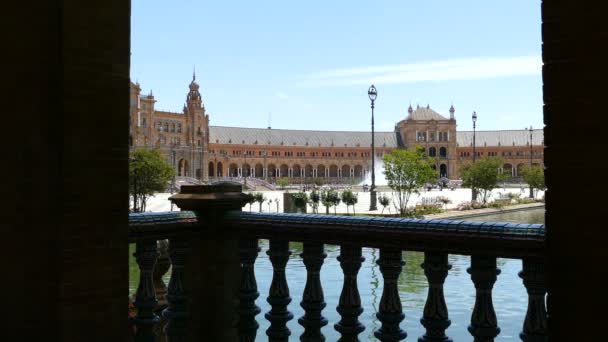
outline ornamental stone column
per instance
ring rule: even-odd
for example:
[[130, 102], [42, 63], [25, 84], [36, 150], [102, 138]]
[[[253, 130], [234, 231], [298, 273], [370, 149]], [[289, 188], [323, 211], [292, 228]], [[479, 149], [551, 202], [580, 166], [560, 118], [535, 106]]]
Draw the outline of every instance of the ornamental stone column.
[[196, 235], [188, 236], [188, 250], [183, 273], [184, 287], [188, 295], [188, 314], [187, 327], [190, 339], [194, 341], [238, 341], [238, 292], [240, 284], [241, 264], [240, 265], [238, 237], [232, 230], [221, 226], [225, 216], [229, 211], [239, 211], [247, 202], [250, 195], [242, 193], [242, 186], [229, 183], [221, 183], [212, 185], [185, 185], [181, 187], [181, 192], [168, 198], [182, 210], [194, 210], [201, 223]]

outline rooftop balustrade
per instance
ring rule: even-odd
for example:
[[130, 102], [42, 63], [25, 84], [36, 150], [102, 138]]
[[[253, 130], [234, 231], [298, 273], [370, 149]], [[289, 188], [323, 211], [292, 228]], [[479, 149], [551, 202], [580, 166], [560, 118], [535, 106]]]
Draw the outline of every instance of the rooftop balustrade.
[[[341, 335], [341, 341], [358, 341], [358, 335], [367, 328], [358, 320], [363, 311], [357, 284], [357, 276], [363, 260], [362, 247], [374, 247], [380, 249], [379, 267], [385, 282], [377, 316], [382, 326], [373, 333], [379, 341], [400, 341], [408, 335], [400, 326], [404, 316], [396, 282], [404, 266], [402, 250], [424, 252], [423, 269], [428, 281], [428, 295], [420, 322], [427, 331], [418, 341], [450, 341], [448, 328], [451, 324], [444, 296], [443, 285], [451, 267], [447, 254], [471, 255], [471, 264], [467, 270], [476, 289], [476, 296], [468, 331], [476, 341], [493, 341], [500, 331], [492, 301], [492, 289], [499, 273], [496, 261], [498, 257], [522, 259], [522, 270], [519, 274], [528, 293], [528, 306], [520, 337], [524, 341], [547, 341], [547, 317], [545, 305], [545, 226], [540, 224], [525, 224], [436, 220], [240, 212], [247, 198], [236, 186], [182, 186], [182, 193], [171, 198], [184, 212], [130, 214], [129, 239], [137, 244], [135, 256], [141, 271], [135, 303], [138, 312], [134, 320], [136, 341], [154, 341], [154, 328], [161, 319], [153, 312], [157, 304], [152, 273], [158, 254], [156, 240], [169, 238], [169, 249], [172, 271], [167, 293], [168, 307], [162, 312], [167, 321], [164, 332], [168, 341], [178, 341], [198, 333], [192, 316], [203, 317], [195, 311], [213, 311], [216, 321], [220, 315], [225, 323], [208, 324], [205, 329], [223, 330], [215, 333], [222, 340], [255, 341], [259, 325], [256, 317], [261, 311], [254, 301], [259, 297], [255, 275], [254, 263], [260, 250], [258, 239], [269, 239], [268, 255], [274, 272], [267, 299], [272, 309], [263, 316], [271, 323], [265, 333], [270, 341], [287, 341], [295, 338], [286, 323], [294, 318], [287, 305], [292, 301], [285, 269], [290, 254], [289, 241], [303, 242], [302, 260], [307, 272], [305, 289], [300, 303], [305, 313], [297, 322], [305, 328], [300, 341], [325, 341], [321, 328], [331, 323]], [[336, 309], [341, 318], [338, 322], [329, 322], [322, 314], [326, 308], [320, 274], [325, 257], [324, 244], [340, 245], [339, 262], [344, 275], [342, 291]], [[206, 289], [214, 302], [206, 304], [192, 289]], [[213, 241], [206, 246], [217, 249], [201, 251], [195, 241]], [[188, 257], [198, 253], [201, 264], [187, 262]], [[193, 276], [190, 272], [204, 272], [202, 278]], [[198, 287], [191, 284], [198, 281], [206, 284]], [[236, 263], [220, 263], [232, 258]], [[219, 281], [221, 286], [209, 286]]]

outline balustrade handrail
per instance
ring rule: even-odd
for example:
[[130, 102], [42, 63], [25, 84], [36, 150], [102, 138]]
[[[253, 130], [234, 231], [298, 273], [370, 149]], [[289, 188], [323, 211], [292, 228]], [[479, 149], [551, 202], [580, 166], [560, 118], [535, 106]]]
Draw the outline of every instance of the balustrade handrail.
[[[386, 248], [426, 252], [438, 252], [451, 254], [480, 255], [521, 259], [527, 257], [543, 257], [545, 253], [545, 226], [541, 224], [524, 224], [501, 222], [476, 222], [456, 220], [438, 220], [395, 218], [354, 217], [325, 215], [270, 213], [256, 213], [233, 211], [228, 214], [223, 222], [224, 228], [234, 228], [234, 233], [246, 237], [273, 239], [278, 238], [294, 241], [312, 241], [338, 245], [349, 244], [367, 247]], [[191, 211], [148, 213], [129, 214], [129, 238], [131, 242], [144, 238], [165, 238], [176, 235], [204, 231], [205, 225], [196, 213]]]

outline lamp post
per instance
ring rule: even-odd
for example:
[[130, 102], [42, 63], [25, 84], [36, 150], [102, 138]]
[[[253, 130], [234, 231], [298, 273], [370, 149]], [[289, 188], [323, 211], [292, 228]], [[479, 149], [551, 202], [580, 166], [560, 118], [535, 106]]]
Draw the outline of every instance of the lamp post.
[[[526, 128], [524, 129], [529, 130], [530, 134], [529, 137], [530, 155], [530, 170], [532, 167], [532, 154], [533, 150], [532, 139], [533, 129], [531, 125], [529, 128], [530, 129]], [[529, 196], [530, 198], [534, 198], [532, 185], [530, 185], [529, 188]]]
[[[476, 127], [477, 115], [475, 111], [472, 113], [473, 131], [473, 163], [475, 163], [476, 159]], [[477, 195], [475, 187], [472, 187], [472, 199], [474, 202], [477, 198]]]
[[374, 103], [377, 97], [377, 91], [373, 84], [368, 90], [368, 96], [371, 102], [371, 112], [372, 114], [371, 121], [372, 141], [371, 139], [372, 151], [372, 165], [371, 172], [372, 170], [371, 178], [371, 182], [372, 182], [370, 190], [370, 211], [377, 210], [376, 202], [377, 202], [375, 182], [375, 155], [374, 132]]
[[[133, 192], [133, 212], [138, 212], [137, 207], [137, 170], [134, 166], [133, 171], [133, 188], [132, 186]], [[136, 160], [136, 158], [130, 155], [129, 159], [130, 167]]]
[[[176, 158], [175, 144], [176, 145], [175, 141], [172, 141], [171, 147], [172, 165], [174, 172], [172, 180], [171, 189], [171, 194], [173, 194], [175, 190], [175, 176], [177, 172], [175, 169], [176, 168], [175, 164]], [[175, 203], [171, 202], [171, 211], [173, 211], [173, 208], [174, 204]]]
[[158, 137], [158, 146], [160, 150], [161, 142], [161, 137], [163, 129], [162, 124], [159, 123], [158, 132], [159, 132]]
[[[241, 171], [243, 175], [243, 171], [245, 171], [243, 176], [244, 178], [244, 187], [246, 190], [247, 186], [247, 170], [241, 170]], [[247, 152], [245, 149], [244, 154], [244, 165], [242, 166], [246, 166], [247, 164], [246, 160]]]
[[267, 183], [268, 179], [268, 175], [267, 162], [267, 146], [263, 152], [264, 162], [264, 168], [263, 172], [264, 174], [264, 179]]

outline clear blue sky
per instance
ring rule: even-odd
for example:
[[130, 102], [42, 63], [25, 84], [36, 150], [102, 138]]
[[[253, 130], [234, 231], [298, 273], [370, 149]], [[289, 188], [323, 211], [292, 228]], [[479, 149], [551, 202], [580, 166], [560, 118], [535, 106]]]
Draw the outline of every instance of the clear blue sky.
[[406, 116], [409, 103], [430, 107], [447, 116], [450, 103], [454, 104], [459, 130], [472, 130], [471, 112], [478, 112], [478, 130], [521, 129], [529, 126], [542, 127], [541, 31], [540, 0], [490, 1], [486, 0], [372, 1], [345, 0], [267, 1], [133, 0], [132, 5], [132, 45], [131, 78], [139, 81], [145, 94], [152, 89], [157, 101], [157, 109], [181, 112], [194, 66], [203, 98], [212, 125], [251, 127], [266, 127], [271, 112], [273, 128], [338, 130], [370, 130], [370, 112], [367, 88], [373, 82], [378, 90], [375, 114], [377, 130], [392, 130], [395, 123]]

